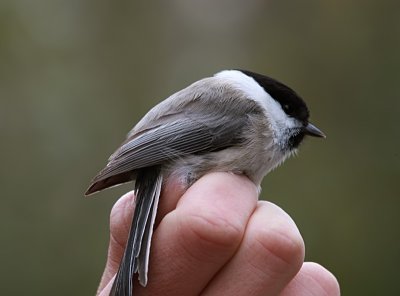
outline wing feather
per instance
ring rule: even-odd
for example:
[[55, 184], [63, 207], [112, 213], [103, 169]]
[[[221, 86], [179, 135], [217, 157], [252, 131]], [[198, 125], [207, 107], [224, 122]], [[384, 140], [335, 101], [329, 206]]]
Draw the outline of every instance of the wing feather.
[[128, 135], [127, 139], [118, 150], [111, 155], [107, 165], [93, 180], [86, 194], [90, 194], [109, 187], [135, 179], [137, 170], [145, 167], [158, 165], [189, 154], [202, 153], [222, 149], [233, 145], [243, 140], [245, 132], [243, 132], [246, 127], [251, 129], [251, 124], [248, 114], [260, 114], [262, 108], [253, 100], [240, 99], [240, 95], [228, 89], [220, 89], [218, 85], [214, 85], [215, 89], [207, 93], [198, 94], [191, 100], [183, 99], [190, 94], [196, 94], [196, 84], [187, 89], [174, 95], [153, 108], [135, 127]]
[[[220, 120], [213, 119], [201, 121], [185, 117], [180, 120], [149, 130], [137, 136], [134, 135], [111, 156], [107, 165], [93, 180], [91, 186], [88, 190], [89, 194], [107, 187], [112, 186], [106, 182], [108, 178], [123, 175], [141, 168], [160, 164], [167, 161], [190, 154], [220, 149], [231, 145], [235, 139], [245, 123], [245, 117], [228, 120], [224, 119], [224, 125], [219, 124]], [[98, 183], [102, 186], [95, 185]]]

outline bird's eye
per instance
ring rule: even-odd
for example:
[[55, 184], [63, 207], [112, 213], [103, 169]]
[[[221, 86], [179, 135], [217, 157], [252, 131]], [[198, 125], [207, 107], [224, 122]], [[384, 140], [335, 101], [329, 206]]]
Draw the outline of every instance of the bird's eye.
[[288, 112], [289, 110], [290, 112], [290, 108], [289, 104], [284, 104], [283, 107], [284, 111]]

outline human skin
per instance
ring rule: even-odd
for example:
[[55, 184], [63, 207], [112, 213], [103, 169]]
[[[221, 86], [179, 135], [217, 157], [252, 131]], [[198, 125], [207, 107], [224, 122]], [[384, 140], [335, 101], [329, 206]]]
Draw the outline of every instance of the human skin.
[[[327, 270], [317, 263], [304, 262], [304, 243], [299, 231], [290, 216], [277, 206], [267, 201], [258, 201], [258, 191], [256, 186], [245, 177], [228, 173], [211, 173], [200, 179], [185, 192], [178, 186], [168, 182], [162, 193], [151, 248], [149, 272], [149, 279], [146, 289], [135, 281], [134, 288], [135, 296], [150, 295], [194, 295], [210, 296], [215, 295], [259, 296], [274, 295], [290, 296], [315, 295], [340, 295], [338, 280]], [[102, 296], [108, 295], [123, 254], [131, 222], [134, 206], [134, 194], [130, 192], [119, 199], [111, 211], [110, 224], [110, 241], [106, 266], [97, 293]]]

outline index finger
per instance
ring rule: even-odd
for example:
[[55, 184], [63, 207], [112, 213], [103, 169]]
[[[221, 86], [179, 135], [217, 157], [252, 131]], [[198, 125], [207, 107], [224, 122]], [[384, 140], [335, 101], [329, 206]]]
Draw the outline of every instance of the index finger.
[[[134, 292], [138, 295], [176, 295], [198, 295], [217, 272], [235, 253], [243, 237], [247, 223], [256, 206], [258, 193], [255, 185], [245, 177], [226, 173], [213, 173], [205, 176], [195, 183], [182, 197], [177, 204], [176, 209], [167, 214], [162, 220], [154, 233], [151, 252], [149, 272], [149, 281], [146, 288], [137, 285]], [[161, 198], [168, 198], [166, 195]]]

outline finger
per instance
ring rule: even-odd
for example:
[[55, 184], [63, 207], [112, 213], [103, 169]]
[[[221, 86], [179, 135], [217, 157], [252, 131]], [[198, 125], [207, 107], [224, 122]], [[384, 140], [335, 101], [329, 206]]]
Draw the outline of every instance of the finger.
[[[124, 252], [130, 228], [135, 205], [134, 204], [134, 190], [124, 195], [116, 202], [111, 211], [110, 218], [110, 240], [107, 259], [106, 266], [101, 279], [97, 294], [101, 291], [104, 293], [103, 289], [111, 280], [117, 272]], [[157, 220], [156, 218], [155, 229], [163, 217], [169, 212], [175, 208], [178, 201], [184, 192], [184, 188], [179, 180], [171, 179], [164, 184], [162, 191], [162, 196], [166, 198], [161, 198], [157, 212]]]
[[304, 244], [301, 236], [293, 220], [282, 210], [277, 206], [269, 202], [261, 201], [257, 203], [257, 207], [250, 219], [242, 242], [237, 252], [230, 262], [223, 268], [203, 292], [202, 295], [278, 295], [299, 270], [303, 262], [304, 256]]
[[311, 295], [326, 296], [340, 296], [340, 288], [337, 280], [334, 275], [327, 270], [319, 264], [310, 262], [305, 262], [300, 271], [290, 283], [286, 286], [281, 295], [282, 296], [307, 296]]
[[189, 188], [179, 201], [175, 210], [165, 216], [154, 233], [151, 253], [148, 284], [144, 291], [140, 285], [135, 287], [137, 295], [198, 295], [216, 273], [234, 254], [242, 239], [247, 222], [257, 203], [257, 187], [245, 177], [226, 173], [212, 173], [202, 178]]
[[106, 265], [98, 289], [98, 293], [103, 290], [106, 285], [110, 282], [117, 272], [121, 259], [123, 255], [130, 227], [134, 209], [134, 199], [135, 197], [133, 192], [129, 192], [121, 197], [112, 208], [110, 216], [110, 240]]
[[98, 296], [109, 296], [110, 294], [110, 290], [111, 292], [112, 285], [115, 279], [115, 276], [110, 279], [112, 280], [109, 280], [107, 284], [101, 289], [99, 288], [96, 294]]
[[156, 219], [155, 223], [154, 228], [156, 228], [165, 215], [175, 209], [177, 204], [179, 200], [185, 192], [185, 187], [179, 179], [171, 177], [164, 181], [161, 193], [161, 197], [158, 206]]
[[[109, 284], [110, 280], [114, 277], [117, 272], [125, 249], [126, 243], [130, 229], [135, 206], [134, 203], [135, 196], [133, 190], [123, 196], [116, 202], [111, 211], [110, 218], [110, 240], [108, 252], [108, 257], [105, 269], [98, 289], [98, 293], [103, 290], [105, 286]], [[179, 182], [175, 182], [172, 180], [163, 187], [162, 195], [167, 197], [160, 200], [156, 223], [155, 228], [164, 215], [176, 207], [177, 202], [183, 193], [183, 188]]]

